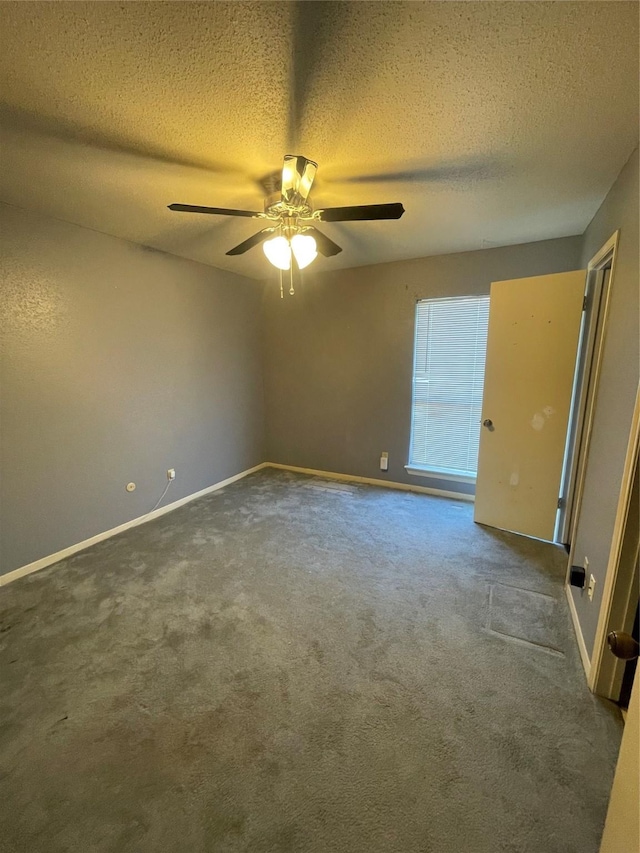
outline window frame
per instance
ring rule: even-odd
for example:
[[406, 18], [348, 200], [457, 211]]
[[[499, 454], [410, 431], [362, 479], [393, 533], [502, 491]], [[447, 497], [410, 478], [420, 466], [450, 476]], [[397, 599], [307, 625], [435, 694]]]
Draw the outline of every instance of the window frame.
[[489, 302], [490, 294], [464, 294], [455, 296], [429, 297], [417, 298], [415, 302], [413, 350], [411, 381], [411, 406], [410, 437], [408, 454], [409, 460], [404, 468], [407, 473], [414, 476], [437, 480], [462, 483], [476, 485], [477, 475], [471, 475], [459, 469], [422, 465], [411, 461], [412, 457], [414, 437], [415, 397], [416, 366], [418, 325], [418, 304], [424, 302], [432, 302], [448, 300], [485, 299]]

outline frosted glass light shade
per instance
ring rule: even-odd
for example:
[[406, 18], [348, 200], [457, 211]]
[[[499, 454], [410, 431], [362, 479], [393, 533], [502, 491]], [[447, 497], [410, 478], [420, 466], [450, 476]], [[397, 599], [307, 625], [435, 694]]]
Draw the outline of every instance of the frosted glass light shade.
[[263, 243], [263, 250], [270, 263], [276, 267], [283, 270], [288, 270], [291, 265], [291, 247], [285, 237], [278, 236]]
[[309, 265], [317, 256], [316, 240], [311, 236], [302, 234], [295, 234], [291, 241], [291, 248], [295, 256], [298, 267], [302, 269]]

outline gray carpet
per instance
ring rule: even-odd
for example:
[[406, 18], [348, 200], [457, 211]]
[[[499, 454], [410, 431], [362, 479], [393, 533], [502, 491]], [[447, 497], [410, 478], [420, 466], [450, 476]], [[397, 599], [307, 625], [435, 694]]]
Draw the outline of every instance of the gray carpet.
[[343, 487], [297, 475], [265, 470], [153, 522], [106, 541], [55, 566], [12, 583], [0, 591], [0, 850], [15, 853], [174, 852], [428, 853], [597, 853], [620, 735], [618, 711], [588, 692], [572, 635], [562, 588], [565, 553], [554, 546], [475, 526], [469, 504], [363, 486]]

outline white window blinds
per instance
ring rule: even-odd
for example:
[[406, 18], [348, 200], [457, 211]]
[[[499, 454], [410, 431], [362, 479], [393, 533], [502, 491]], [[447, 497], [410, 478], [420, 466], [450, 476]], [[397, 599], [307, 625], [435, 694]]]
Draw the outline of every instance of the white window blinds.
[[415, 337], [412, 420], [409, 464], [426, 470], [465, 477], [476, 477], [489, 310], [489, 296], [422, 300], [417, 303]]

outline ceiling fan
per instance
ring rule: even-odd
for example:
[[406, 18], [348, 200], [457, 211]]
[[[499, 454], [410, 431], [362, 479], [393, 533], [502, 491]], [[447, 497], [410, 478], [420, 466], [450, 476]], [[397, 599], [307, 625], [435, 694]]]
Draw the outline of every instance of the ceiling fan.
[[270, 262], [281, 270], [292, 270], [293, 264], [302, 269], [310, 264], [317, 256], [318, 252], [327, 257], [334, 256], [343, 250], [315, 226], [314, 222], [344, 222], [349, 221], [399, 219], [405, 213], [402, 203], [376, 204], [325, 208], [314, 210], [309, 195], [318, 167], [316, 163], [300, 155], [286, 155], [281, 176], [277, 174], [265, 180], [263, 184], [266, 194], [263, 212], [173, 203], [167, 207], [173, 211], [245, 217], [266, 220], [270, 225], [228, 251], [227, 255], [239, 255], [260, 244]]

